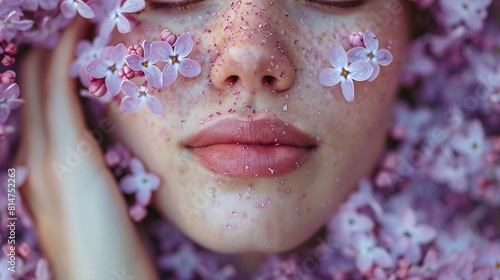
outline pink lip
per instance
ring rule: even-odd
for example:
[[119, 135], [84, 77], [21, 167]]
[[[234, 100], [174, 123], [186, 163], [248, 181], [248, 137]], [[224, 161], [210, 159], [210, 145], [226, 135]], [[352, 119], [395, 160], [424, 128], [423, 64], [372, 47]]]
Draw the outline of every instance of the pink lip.
[[265, 116], [260, 118], [253, 118], [249, 120], [243, 120], [232, 117], [210, 122], [207, 126], [187, 139], [185, 144], [206, 168], [214, 172], [232, 177], [242, 178], [261, 177], [276, 177], [300, 168], [308, 159], [317, 146], [317, 141], [311, 136], [303, 132], [296, 127], [281, 120]]

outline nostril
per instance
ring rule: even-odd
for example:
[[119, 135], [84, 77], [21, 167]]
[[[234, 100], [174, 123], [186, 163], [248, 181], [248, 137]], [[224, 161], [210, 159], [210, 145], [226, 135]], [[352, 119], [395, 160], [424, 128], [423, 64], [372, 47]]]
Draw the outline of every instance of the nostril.
[[230, 76], [226, 79], [224, 85], [228, 88], [232, 87], [239, 79], [239, 77], [235, 75], [231, 75], [233, 76]]
[[262, 81], [264, 85], [273, 85], [273, 84], [276, 79], [276, 78], [272, 76], [267, 75], [265, 76], [264, 76]]

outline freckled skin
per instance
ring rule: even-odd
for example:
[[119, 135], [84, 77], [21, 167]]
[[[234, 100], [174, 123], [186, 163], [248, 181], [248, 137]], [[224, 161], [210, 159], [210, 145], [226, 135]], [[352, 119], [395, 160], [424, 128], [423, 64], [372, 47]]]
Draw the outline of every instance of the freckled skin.
[[[373, 82], [355, 82], [355, 99], [353, 103], [346, 102], [338, 85], [334, 87], [324, 87], [318, 82], [319, 71], [331, 67], [328, 57], [330, 46], [336, 42], [349, 50], [348, 35], [354, 31], [364, 31], [367, 23], [373, 18], [373, 11], [387, 10], [386, 1], [372, 0], [353, 10], [334, 9], [307, 4], [303, 1], [273, 0], [255, 0], [251, 1], [207, 1], [190, 10], [181, 12], [149, 9], [137, 16], [141, 23], [131, 34], [115, 34], [114, 43], [136, 44], [146, 38], [156, 41], [162, 29], [167, 28], [178, 34], [188, 30], [195, 41], [194, 50], [188, 57], [201, 63], [202, 71], [198, 77], [189, 79], [180, 75], [172, 86], [152, 93], [163, 102], [165, 113], [161, 116], [155, 116], [143, 108], [135, 114], [121, 114], [115, 105], [110, 105], [108, 112], [118, 127], [115, 137], [132, 149], [134, 154], [143, 160], [148, 170], [159, 175], [162, 181], [160, 188], [153, 194], [153, 204], [196, 242], [215, 251], [233, 253], [260, 252], [283, 252], [294, 248], [304, 242], [322, 226], [354, 187], [359, 178], [370, 173], [383, 147], [409, 35], [409, 8], [404, 1], [395, 1], [402, 10], [392, 14], [388, 25], [375, 26], [381, 48], [387, 48], [390, 40], [394, 61], [389, 67], [382, 67], [379, 77]], [[206, 123], [229, 114], [247, 117], [264, 112], [293, 124], [318, 139], [321, 144], [308, 162], [296, 170], [276, 178], [237, 179], [207, 171], [180, 143]], [[236, 81], [230, 76], [239, 76]]]

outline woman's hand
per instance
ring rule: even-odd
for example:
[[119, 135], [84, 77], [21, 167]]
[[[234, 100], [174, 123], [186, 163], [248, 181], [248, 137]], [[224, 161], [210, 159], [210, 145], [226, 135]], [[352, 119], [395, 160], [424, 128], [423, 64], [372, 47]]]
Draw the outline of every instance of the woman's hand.
[[77, 93], [76, 82], [69, 78], [69, 70], [76, 44], [80, 36], [85, 33], [85, 27], [82, 21], [77, 21], [64, 32], [57, 47], [54, 51], [33, 50], [25, 56], [21, 66], [20, 84], [26, 103], [22, 108], [23, 126], [23, 134], [19, 154], [16, 161], [28, 167], [30, 172], [26, 183], [20, 190], [22, 196], [29, 208], [35, 224], [41, 246], [49, 261], [57, 279], [80, 279], [89, 280], [114, 279], [124, 272], [135, 279], [157, 279], [154, 267], [128, 215], [127, 206], [114, 178], [106, 165], [98, 142], [89, 136], [89, 131], [85, 124]]

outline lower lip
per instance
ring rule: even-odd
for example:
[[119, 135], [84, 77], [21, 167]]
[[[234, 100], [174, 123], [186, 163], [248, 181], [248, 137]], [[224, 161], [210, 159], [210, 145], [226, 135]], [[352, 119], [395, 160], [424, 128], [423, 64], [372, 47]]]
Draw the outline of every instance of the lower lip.
[[293, 146], [252, 145], [231, 144], [218, 144], [196, 148], [192, 148], [194, 155], [198, 157], [203, 165], [208, 169], [214, 172], [231, 177], [244, 178], [262, 177], [266, 178], [279, 176], [300, 168], [309, 158], [314, 149], [310, 148]]

